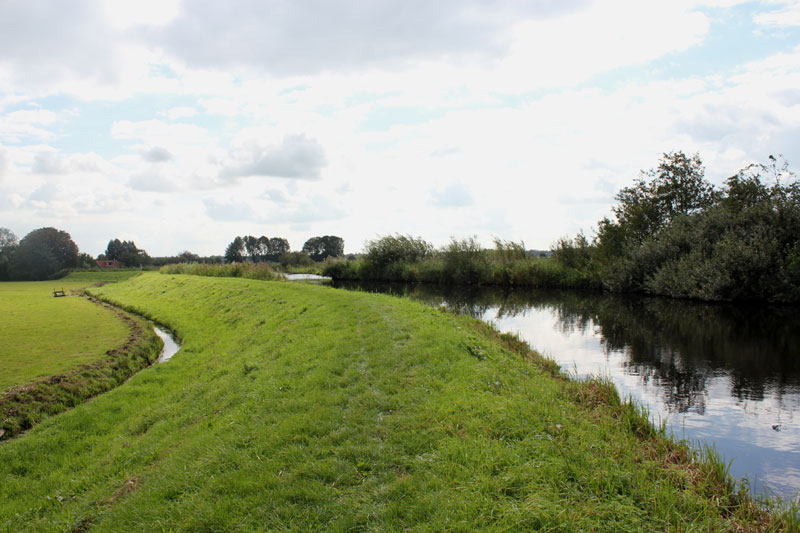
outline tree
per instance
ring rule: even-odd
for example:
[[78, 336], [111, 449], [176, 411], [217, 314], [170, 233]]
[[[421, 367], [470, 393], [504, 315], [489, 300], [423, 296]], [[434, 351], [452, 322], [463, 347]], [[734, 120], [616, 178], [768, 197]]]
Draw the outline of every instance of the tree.
[[21, 240], [11, 263], [11, 275], [13, 279], [42, 280], [51, 278], [60, 270], [77, 267], [79, 262], [77, 245], [73, 242], [69, 233], [50, 227], [33, 230]]
[[[615, 197], [620, 203], [612, 209], [616, 217], [618, 226], [623, 230], [626, 240], [635, 246], [654, 235], [677, 216], [691, 214], [710, 206], [714, 200], [714, 187], [704, 179], [704, 168], [698, 154], [688, 157], [682, 152], [664, 153], [657, 168], [641, 173], [633, 186], [623, 188]], [[601, 241], [604, 234], [600, 233]]]
[[12, 257], [18, 246], [18, 239], [14, 233], [10, 230], [8, 228], [0, 227], [0, 281], [7, 280], [11, 277], [9, 271]]
[[308, 254], [311, 259], [315, 261], [321, 261], [328, 257], [341, 257], [344, 253], [344, 242], [342, 238], [335, 236], [326, 235], [321, 237], [313, 237], [307, 240], [303, 246], [302, 251]]
[[268, 260], [273, 261], [279, 261], [283, 255], [290, 252], [290, 246], [288, 240], [284, 238], [273, 237], [269, 239], [269, 247]]
[[248, 256], [253, 263], [258, 262], [260, 254], [259, 247], [259, 239], [251, 235], [243, 237], [243, 241], [246, 252]]
[[178, 257], [179, 262], [184, 263], [192, 263], [199, 262], [200, 258], [198, 255], [186, 250], [181, 253]]
[[95, 267], [96, 263], [94, 259], [90, 254], [86, 253], [80, 253], [78, 257], [78, 267], [82, 269], [87, 269]]
[[8, 247], [13, 247], [17, 246], [19, 242], [17, 236], [9, 229], [4, 227], [0, 227], [0, 251], [4, 250]]
[[226, 262], [230, 263], [237, 262], [242, 262], [244, 258], [245, 245], [244, 241], [241, 237], [237, 236], [227, 247], [224, 255]]
[[[698, 156], [688, 157], [679, 152], [664, 155], [657, 169], [646, 172], [633, 186], [622, 189], [616, 198], [621, 202], [614, 209], [616, 222], [606, 218], [600, 221], [594, 246], [581, 242], [569, 249], [563, 242], [554, 255], [564, 265], [581, 269], [585, 275], [593, 276], [607, 289], [615, 291], [641, 291], [662, 295], [710, 300], [766, 300], [780, 302], [800, 302], [800, 184], [786, 162], [770, 155], [768, 164], [751, 164], [727, 180], [724, 186], [715, 189], [703, 179], [703, 169]], [[587, 251], [585, 261], [571, 262], [569, 253]]]
[[140, 266], [145, 264], [149, 264], [151, 259], [145, 250], [137, 248], [134, 241], [121, 241], [117, 239], [109, 241], [105, 254], [106, 260], [116, 260], [125, 266]]
[[270, 256], [270, 239], [267, 237], [262, 235], [262, 236], [258, 238], [257, 243], [258, 254], [261, 261], [265, 261], [269, 260]]

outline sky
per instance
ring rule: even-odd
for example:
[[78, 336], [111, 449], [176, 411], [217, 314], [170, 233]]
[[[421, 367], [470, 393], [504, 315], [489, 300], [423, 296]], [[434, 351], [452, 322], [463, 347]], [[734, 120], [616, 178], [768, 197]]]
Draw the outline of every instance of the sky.
[[616, 192], [655, 165], [664, 152], [700, 153], [709, 181], [719, 184], [745, 166], [781, 153], [795, 170], [800, 162], [800, 3], [795, 1], [679, 0], [664, 1], [570, 0], [234, 0], [223, 2], [208, 0], [0, 0], [0, 225], [21, 236], [48, 225], [69, 232], [83, 253], [101, 254], [110, 239], [132, 240], [152, 256], [176, 255], [186, 250], [202, 255], [221, 254], [237, 234], [287, 238], [295, 251], [312, 236], [337, 235], [344, 239], [346, 253], [358, 253], [368, 240], [395, 233], [419, 236], [440, 247], [451, 239], [475, 236], [487, 247], [494, 238], [523, 242], [528, 249], [547, 249], [559, 238], [583, 230], [589, 236], [602, 216], [610, 216]]

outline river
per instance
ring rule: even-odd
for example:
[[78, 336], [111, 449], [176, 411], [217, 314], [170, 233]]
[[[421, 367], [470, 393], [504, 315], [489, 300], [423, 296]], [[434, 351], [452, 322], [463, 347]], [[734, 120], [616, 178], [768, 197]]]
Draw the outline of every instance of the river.
[[699, 446], [712, 445], [730, 466], [731, 475], [748, 481], [751, 492], [789, 499], [800, 499], [800, 309], [794, 307], [712, 304], [662, 298], [567, 291], [467, 289], [418, 285], [337, 283], [342, 288], [382, 292], [409, 297], [492, 322], [500, 331], [517, 333], [539, 352], [554, 359], [564, 371], [581, 378], [600, 376], [611, 378], [623, 398], [629, 397], [648, 408], [655, 423], [664, 422], [675, 437]]

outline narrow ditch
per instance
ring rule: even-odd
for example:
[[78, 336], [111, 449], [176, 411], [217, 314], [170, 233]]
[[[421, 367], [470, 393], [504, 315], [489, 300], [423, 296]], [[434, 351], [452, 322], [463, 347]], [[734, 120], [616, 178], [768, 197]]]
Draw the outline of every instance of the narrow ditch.
[[155, 324], [153, 324], [154, 332], [163, 340], [163, 347], [156, 362], [161, 363], [165, 362], [172, 358], [180, 349], [180, 346], [173, 336], [168, 331], [163, 329]]

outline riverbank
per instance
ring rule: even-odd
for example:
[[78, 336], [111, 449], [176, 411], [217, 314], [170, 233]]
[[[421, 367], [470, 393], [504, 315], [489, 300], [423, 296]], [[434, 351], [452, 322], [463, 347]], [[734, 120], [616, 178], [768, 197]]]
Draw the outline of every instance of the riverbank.
[[749, 491], [800, 503], [800, 358], [800, 316], [789, 307], [710, 303], [665, 298], [586, 291], [499, 289], [488, 287], [447, 287], [425, 284], [338, 283], [336, 288], [392, 294], [482, 319], [501, 331], [514, 332], [556, 361], [561, 368], [576, 376], [602, 376], [613, 381], [622, 398], [631, 396], [648, 408], [653, 419], [666, 423], [669, 431], [698, 447], [713, 446], [729, 466], [733, 477], [749, 484]]
[[350, 293], [312, 285], [145, 273], [125, 282], [91, 290], [95, 295], [165, 324], [183, 340], [182, 351], [167, 364], [151, 367], [132, 377], [125, 385], [57, 417], [50, 418], [26, 434], [0, 446], [0, 524], [5, 529], [82, 530], [374, 529], [453, 529], [650, 530], [756, 530], [782, 526], [746, 498], [735, 495], [719, 461], [691, 462], [691, 452], [653, 429], [642, 412], [620, 401], [608, 383], [575, 383], [513, 337], [496, 333], [482, 323], [383, 295]]

